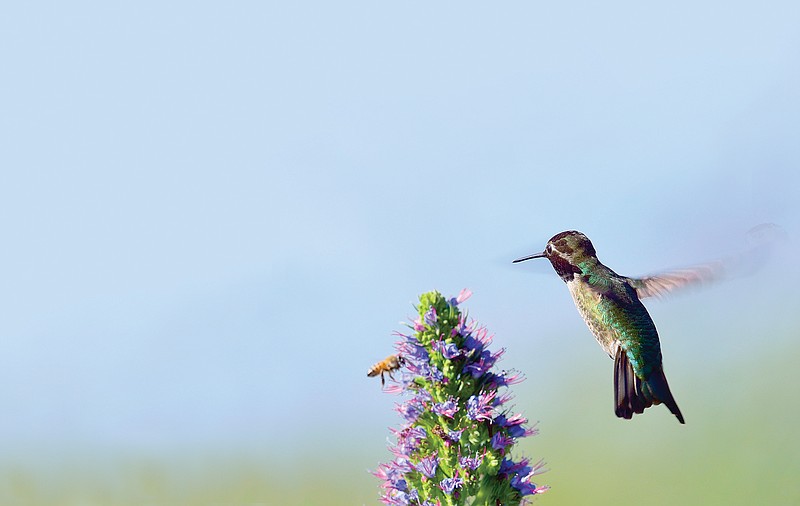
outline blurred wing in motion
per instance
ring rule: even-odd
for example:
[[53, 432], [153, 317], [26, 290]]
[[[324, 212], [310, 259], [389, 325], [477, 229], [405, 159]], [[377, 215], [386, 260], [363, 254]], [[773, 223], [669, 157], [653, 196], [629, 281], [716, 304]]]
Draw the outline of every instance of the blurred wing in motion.
[[721, 280], [753, 274], [763, 265], [767, 262], [769, 255], [775, 247], [786, 241], [786, 234], [782, 228], [772, 223], [766, 223], [755, 226], [744, 235], [749, 248], [744, 251], [726, 258], [692, 267], [665, 272], [641, 278], [628, 278], [629, 285], [636, 290], [639, 299], [653, 296], [660, 297], [679, 289], [696, 285], [707, 284]]
[[773, 223], [764, 223], [751, 228], [746, 234], [746, 241], [753, 247], [765, 247], [770, 248], [785, 243], [788, 238], [788, 233], [779, 226]]
[[724, 271], [724, 262], [720, 261], [701, 265], [695, 267], [665, 272], [641, 278], [628, 278], [628, 282], [636, 291], [639, 298], [644, 298], [653, 296], [660, 297], [679, 289], [690, 286], [702, 284], [707, 284], [722, 278]]

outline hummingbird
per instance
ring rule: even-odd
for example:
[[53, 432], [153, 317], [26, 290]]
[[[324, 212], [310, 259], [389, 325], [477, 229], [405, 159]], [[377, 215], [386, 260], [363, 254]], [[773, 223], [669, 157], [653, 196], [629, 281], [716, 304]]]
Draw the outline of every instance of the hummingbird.
[[601, 347], [614, 361], [614, 403], [616, 416], [630, 420], [634, 414], [640, 414], [650, 406], [663, 403], [682, 425], [686, 423], [670, 390], [663, 368], [659, 338], [654, 322], [640, 299], [652, 296], [660, 296], [674, 289], [691, 283], [709, 281], [715, 274], [716, 265], [712, 264], [637, 279], [619, 275], [599, 261], [594, 247], [586, 235], [577, 231], [566, 231], [553, 236], [547, 243], [543, 252], [516, 259], [513, 263], [539, 258], [547, 258], [556, 272], [566, 284], [580, 314]]

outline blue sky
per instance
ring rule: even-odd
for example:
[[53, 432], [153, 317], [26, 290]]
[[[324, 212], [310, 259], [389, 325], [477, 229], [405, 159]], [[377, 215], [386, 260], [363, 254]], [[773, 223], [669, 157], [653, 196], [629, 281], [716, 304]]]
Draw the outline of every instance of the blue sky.
[[[12, 4], [0, 19], [0, 168], [0, 266], [0, 321], [1, 443], [24, 452], [42, 448], [144, 449], [157, 454], [187, 447], [289, 448], [296, 444], [342, 446], [384, 441], [392, 401], [363, 376], [368, 366], [391, 351], [392, 337], [420, 293], [435, 288], [454, 296], [464, 286], [474, 290], [469, 311], [497, 332], [497, 344], [508, 348], [507, 363], [524, 371], [536, 385], [582, 374], [572, 364], [596, 361], [611, 386], [611, 367], [577, 317], [565, 289], [547, 264], [510, 266], [511, 259], [540, 250], [551, 235], [573, 227], [592, 237], [601, 259], [622, 274], [637, 275], [714, 258], [742, 248], [744, 231], [759, 222], [777, 222], [794, 238], [799, 230], [800, 37], [797, 6], [790, 2], [681, 2], [668, 5], [602, 4], [363, 2], [121, 3]], [[766, 266], [763, 274], [649, 305], [662, 333], [673, 330], [665, 355], [670, 378], [693, 367], [713, 368], [748, 351], [739, 345], [718, 355], [686, 332], [786, 329], [797, 298], [789, 283], [798, 281], [797, 267]], [[528, 411], [562, 416], [573, 408], [546, 397], [517, 402]]]

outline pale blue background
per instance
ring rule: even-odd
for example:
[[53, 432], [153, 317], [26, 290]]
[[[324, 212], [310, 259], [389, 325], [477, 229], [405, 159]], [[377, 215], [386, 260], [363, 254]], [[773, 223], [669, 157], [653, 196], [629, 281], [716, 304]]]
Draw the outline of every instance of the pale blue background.
[[[517, 367], [529, 376], [514, 402], [544, 430], [556, 433], [555, 420], [583, 417], [611, 418], [611, 367], [573, 310], [567, 291], [546, 263], [509, 265], [515, 257], [541, 250], [550, 235], [576, 227], [593, 239], [601, 259], [622, 274], [636, 275], [722, 256], [742, 248], [744, 231], [762, 221], [778, 222], [791, 236], [787, 253], [756, 276], [648, 304], [662, 334], [667, 374], [689, 424], [714, 420], [698, 378], [714, 376], [714, 392], [725, 391], [724, 373], [758, 349], [795, 352], [798, 273], [794, 238], [800, 228], [800, 11], [795, 2], [682, 2], [644, 7], [640, 2], [510, 2], [44, 2], [7, 4], [0, 17], [0, 270], [0, 442], [7, 459], [74, 451], [163, 455], [198, 449], [238, 449], [272, 457], [320, 452], [352, 457], [357, 474], [385, 458], [386, 426], [397, 423], [390, 397], [364, 375], [369, 365], [386, 355], [419, 293], [436, 288], [451, 296], [467, 286], [476, 293], [465, 306], [497, 334], [496, 343], [509, 349], [502, 367]], [[796, 375], [765, 365], [752, 374], [770, 374], [796, 396]], [[574, 385], [589, 386], [588, 400], [574, 401]], [[653, 408], [647, 416], [673, 422], [664, 408]]]

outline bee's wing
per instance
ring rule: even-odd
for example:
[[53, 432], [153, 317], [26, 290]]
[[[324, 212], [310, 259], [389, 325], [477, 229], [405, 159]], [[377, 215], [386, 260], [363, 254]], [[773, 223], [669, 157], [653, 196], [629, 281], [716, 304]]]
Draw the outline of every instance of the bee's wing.
[[724, 262], [720, 261], [696, 266], [694, 267], [664, 272], [641, 278], [628, 278], [629, 283], [636, 291], [638, 298], [644, 298], [653, 296], [660, 297], [676, 290], [690, 286], [710, 283], [723, 277], [724, 269]]

